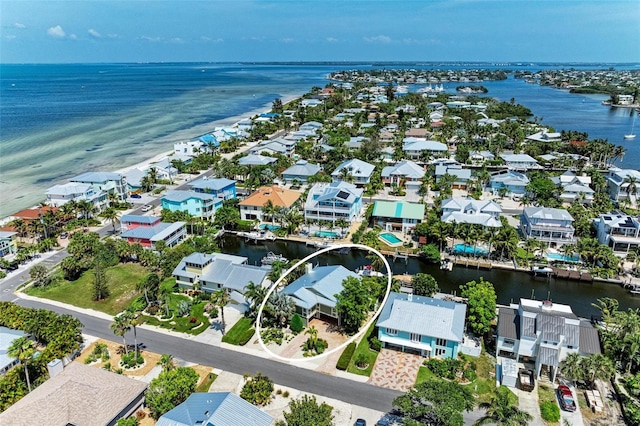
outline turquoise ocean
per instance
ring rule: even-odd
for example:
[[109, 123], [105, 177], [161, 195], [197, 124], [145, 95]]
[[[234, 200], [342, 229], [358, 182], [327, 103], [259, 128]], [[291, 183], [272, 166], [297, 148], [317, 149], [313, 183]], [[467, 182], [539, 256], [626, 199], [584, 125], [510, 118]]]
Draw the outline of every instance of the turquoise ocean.
[[[86, 171], [113, 171], [135, 164], [172, 149], [173, 143], [201, 135], [217, 125], [229, 125], [254, 111], [268, 109], [275, 98], [302, 95], [314, 86], [325, 86], [328, 73], [338, 70], [375, 67], [367, 64], [247, 64], [164, 63], [160, 64], [0, 64], [0, 218], [43, 201], [46, 188]], [[635, 168], [640, 162], [640, 151], [632, 141], [624, 141], [622, 137], [631, 127], [633, 112], [601, 106], [604, 95], [578, 95], [509, 78], [505, 81], [481, 83], [490, 90], [488, 95], [503, 100], [512, 99], [528, 107], [546, 124], [560, 130], [578, 130], [588, 132], [591, 138], [605, 138], [628, 149], [621, 165]], [[405, 64], [376, 64], [376, 68], [455, 69], [471, 68], [530, 69], [582, 68], [587, 69], [635, 69], [638, 65], [518, 64]], [[448, 92], [454, 93], [457, 83], [444, 83]]]

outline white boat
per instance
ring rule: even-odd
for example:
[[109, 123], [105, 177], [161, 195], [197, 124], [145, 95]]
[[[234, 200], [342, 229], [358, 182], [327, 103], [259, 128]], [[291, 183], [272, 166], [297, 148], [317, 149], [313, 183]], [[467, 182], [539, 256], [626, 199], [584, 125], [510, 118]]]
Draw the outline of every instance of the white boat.
[[634, 111], [634, 118], [631, 131], [629, 134], [625, 134], [624, 137], [625, 140], [630, 140], [635, 139], [636, 136], [634, 132], [635, 122], [637, 114]]
[[268, 252], [261, 260], [261, 264], [264, 265], [272, 265], [275, 261], [282, 262], [288, 262], [288, 259], [283, 256], [280, 254], [276, 254], [272, 252]]

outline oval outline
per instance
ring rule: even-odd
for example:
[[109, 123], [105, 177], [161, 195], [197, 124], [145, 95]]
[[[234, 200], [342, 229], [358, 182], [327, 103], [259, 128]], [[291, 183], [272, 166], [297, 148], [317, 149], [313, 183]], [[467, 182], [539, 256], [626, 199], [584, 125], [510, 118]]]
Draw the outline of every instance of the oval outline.
[[[380, 314], [386, 303], [390, 293], [392, 282], [392, 272], [389, 264], [386, 258], [377, 249], [361, 244], [337, 244], [322, 249], [312, 253], [299, 261], [285, 272], [276, 282], [271, 285], [259, 307], [256, 319], [256, 331], [258, 335], [258, 341], [263, 350], [271, 357], [276, 359], [294, 364], [323, 358], [343, 349], [348, 345], [364, 334], [374, 322]], [[385, 295], [378, 309], [371, 318], [359, 331], [337, 347], [317, 355], [311, 357], [293, 358], [284, 357], [274, 353], [264, 344], [260, 334], [261, 328], [260, 324], [263, 311], [268, 299], [275, 290], [284, 279], [288, 275], [301, 265], [305, 263], [309, 260], [319, 255], [341, 248], [356, 248], [372, 252], [381, 258], [387, 270], [387, 276], [388, 280]]]

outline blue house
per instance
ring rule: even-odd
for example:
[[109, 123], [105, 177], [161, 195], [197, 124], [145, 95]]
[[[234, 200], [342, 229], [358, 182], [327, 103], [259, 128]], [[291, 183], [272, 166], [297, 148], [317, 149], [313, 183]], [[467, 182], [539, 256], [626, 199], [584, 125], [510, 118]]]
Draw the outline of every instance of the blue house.
[[227, 392], [205, 392], [191, 394], [185, 401], [160, 417], [155, 426], [236, 426], [240, 425], [247, 426], [270, 426], [273, 422], [273, 417], [233, 393]]
[[336, 303], [335, 295], [339, 294], [343, 289], [342, 281], [350, 276], [360, 280], [360, 276], [341, 265], [326, 266], [313, 268], [310, 263], [306, 265], [307, 273], [284, 288], [282, 292], [292, 298], [295, 304], [296, 313], [299, 313], [306, 325], [313, 318], [321, 318], [333, 320], [339, 322], [339, 316], [335, 309]]
[[355, 220], [362, 210], [362, 198], [363, 190], [350, 183], [339, 181], [341, 182], [323, 183], [316, 183], [310, 188], [307, 199], [305, 203], [305, 219], [321, 220], [334, 222], [341, 218], [351, 222]]
[[456, 358], [463, 340], [466, 309], [466, 305], [449, 301], [414, 295], [391, 292], [387, 301], [376, 324], [378, 328], [378, 337], [385, 348], [393, 348], [406, 352], [416, 353], [424, 357], [449, 358]]
[[295, 180], [301, 183], [306, 183], [309, 177], [314, 175], [318, 173], [322, 168], [317, 164], [310, 163], [305, 160], [299, 160], [292, 166], [288, 168], [282, 172], [282, 176], [283, 180], [287, 183], [291, 183]]
[[517, 194], [520, 195], [524, 195], [526, 187], [529, 183], [529, 179], [525, 174], [512, 170], [508, 170], [510, 171], [493, 174], [490, 179], [490, 186], [494, 194], [498, 194], [500, 190], [504, 189], [507, 195]]
[[204, 193], [214, 195], [224, 200], [236, 198], [236, 188], [234, 180], [223, 178], [216, 178], [212, 179], [206, 178], [202, 178], [188, 183], [190, 188], [197, 193]]
[[204, 219], [212, 220], [216, 210], [222, 207], [224, 199], [212, 194], [201, 192], [178, 190], [168, 191], [161, 199], [161, 203], [162, 209], [167, 209], [173, 212], [181, 211], [189, 213], [192, 217], [198, 217]]

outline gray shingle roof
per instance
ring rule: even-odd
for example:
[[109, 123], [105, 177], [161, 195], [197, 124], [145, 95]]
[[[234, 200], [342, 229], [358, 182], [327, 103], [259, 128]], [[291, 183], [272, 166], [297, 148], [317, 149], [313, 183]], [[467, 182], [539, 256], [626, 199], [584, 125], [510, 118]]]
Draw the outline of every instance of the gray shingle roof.
[[377, 322], [377, 326], [395, 329], [401, 331], [459, 342], [463, 340], [466, 309], [466, 305], [458, 303], [420, 296], [412, 296], [412, 301], [408, 300], [409, 295], [391, 292]]
[[499, 308], [498, 321], [498, 336], [507, 338], [516, 339], [520, 339], [520, 317], [517, 309], [509, 308]]

